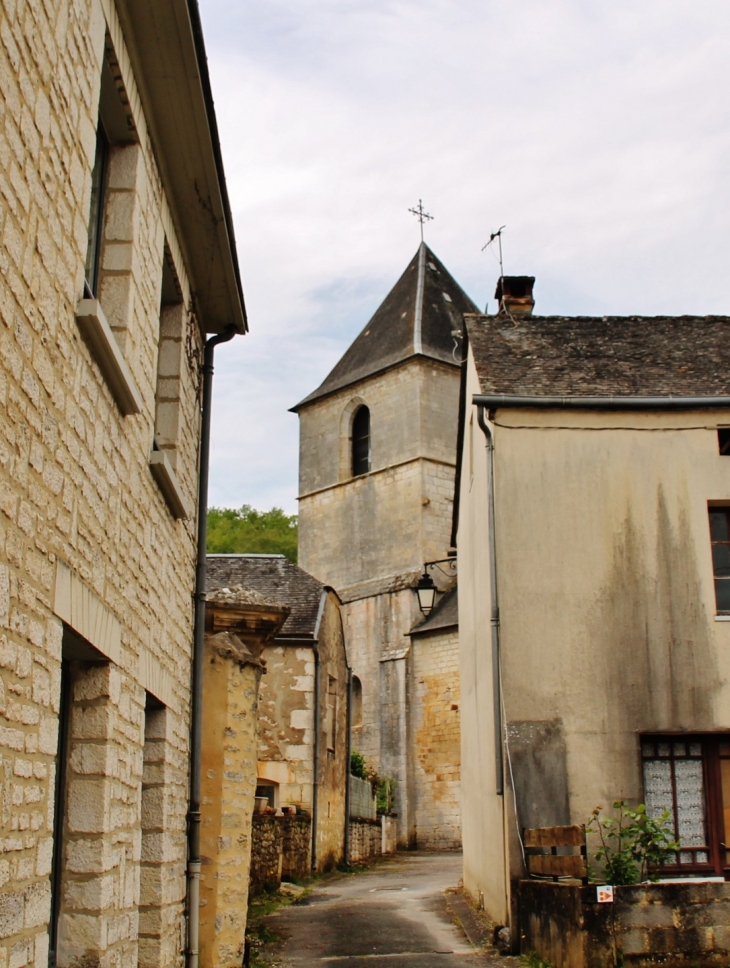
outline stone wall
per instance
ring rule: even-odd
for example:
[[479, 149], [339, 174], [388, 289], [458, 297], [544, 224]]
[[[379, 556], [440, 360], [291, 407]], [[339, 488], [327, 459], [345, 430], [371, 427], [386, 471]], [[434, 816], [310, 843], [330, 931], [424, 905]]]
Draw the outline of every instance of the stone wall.
[[[0, 261], [0, 747], [3, 768], [0, 879], [0, 965], [48, 965], [53, 840], [61, 846], [62, 896], [58, 896], [60, 964], [168, 966], [180, 961], [183, 918], [188, 725], [195, 520], [175, 520], [149, 468], [156, 419], [161, 282], [165, 242], [171, 253], [184, 301], [182, 353], [174, 393], [181, 415], [173, 456], [185, 500], [194, 508], [197, 471], [199, 326], [189, 312], [189, 284], [117, 14], [110, 0], [51, 0], [40, 5], [7, 2], [0, 8], [0, 84], [4, 148], [0, 158]], [[101, 301], [140, 395], [141, 413], [124, 417], [75, 319], [75, 306], [82, 295], [101, 74], [105, 51], [111, 52], [137, 138], [134, 144], [111, 146], [109, 195], [103, 228]], [[59, 792], [64, 841], [54, 825], [59, 723], [67, 723], [66, 786]], [[149, 695], [165, 709], [151, 711]]]
[[413, 737], [416, 832], [416, 843], [419, 848], [434, 850], [459, 850], [461, 846], [460, 773], [460, 721], [459, 714], [460, 690], [458, 629], [451, 628], [412, 637], [411, 670], [411, 707]]
[[251, 848], [251, 827], [256, 781], [258, 689], [262, 665], [251, 657], [242, 660], [235, 635], [223, 632], [213, 636], [207, 635], [203, 701], [204, 710], [202, 746], [201, 849], [202, 863], [200, 929], [201, 964], [225, 968], [241, 965], [244, 951]]
[[397, 849], [397, 826], [395, 817], [387, 816], [382, 816], [375, 820], [351, 819], [349, 827], [349, 863], [359, 863], [382, 855], [395, 853]]
[[614, 904], [596, 902], [596, 887], [537, 881], [521, 881], [519, 895], [520, 921], [520, 949], [524, 954], [532, 950], [558, 968], [600, 968], [619, 963], [631, 968], [650, 968], [660, 965], [676, 968], [708, 968], [715, 965], [727, 965], [730, 954], [730, 884], [719, 882], [677, 882], [614, 888]]
[[280, 817], [264, 814], [253, 814], [249, 894], [255, 895], [278, 887], [283, 877], [294, 879], [306, 877], [310, 873], [311, 841], [311, 818], [298, 815], [291, 817]]

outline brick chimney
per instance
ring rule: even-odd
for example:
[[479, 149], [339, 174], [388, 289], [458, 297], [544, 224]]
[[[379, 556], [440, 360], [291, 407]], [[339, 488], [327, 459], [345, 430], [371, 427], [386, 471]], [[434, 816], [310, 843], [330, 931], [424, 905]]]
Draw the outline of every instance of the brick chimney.
[[535, 277], [525, 276], [503, 276], [498, 280], [495, 297], [498, 301], [498, 312], [518, 316], [527, 316], [531, 315], [534, 307], [533, 288], [535, 281]]

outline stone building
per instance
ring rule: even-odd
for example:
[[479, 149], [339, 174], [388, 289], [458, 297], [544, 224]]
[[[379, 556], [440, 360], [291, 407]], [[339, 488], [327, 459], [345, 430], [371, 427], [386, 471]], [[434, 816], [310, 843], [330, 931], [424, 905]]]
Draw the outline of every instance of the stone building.
[[293, 807], [312, 817], [311, 868], [325, 871], [343, 859], [345, 843], [345, 808], [348, 755], [347, 731], [349, 674], [339, 602], [335, 592], [280, 555], [208, 555], [208, 587], [215, 595], [215, 590], [236, 585], [253, 591], [269, 602], [280, 602], [291, 610], [281, 629], [259, 654], [267, 669], [260, 686], [258, 713], [258, 769], [257, 796], [266, 797], [273, 808]]
[[245, 318], [197, 8], [182, 1], [48, 0], [45, 4], [4, 3], [0, 11], [0, 79], [3, 143], [0, 159], [0, 258], [0, 750], [2, 761], [0, 892], [0, 966], [72, 964], [165, 966], [181, 963], [185, 937], [184, 911], [193, 627], [202, 345], [205, 335], [231, 325], [243, 333]]
[[409, 701], [412, 750], [412, 785], [413, 807], [417, 823], [416, 835], [418, 847], [431, 850], [459, 849], [461, 845], [460, 766], [460, 692], [458, 614], [458, 594], [455, 586], [446, 592], [431, 613], [411, 630]]
[[[413, 674], [409, 634], [421, 617], [413, 588], [426, 563], [446, 558], [450, 549], [462, 346], [463, 314], [477, 309], [426, 244], [421, 244], [411, 263], [366, 326], [320, 386], [293, 409], [300, 416], [299, 559], [303, 568], [336, 589], [342, 601], [348, 652], [354, 676], [353, 744], [381, 775], [396, 779], [399, 844], [434, 843], [436, 807], [417, 813], [415, 788], [418, 751], [413, 747], [411, 713], [418, 721], [426, 712], [411, 710], [410, 702], [426, 698], [408, 687]], [[439, 798], [443, 788], [435, 778], [420, 777], [418, 799], [424, 809], [429, 796]], [[449, 794], [449, 815], [455, 820], [449, 843], [459, 844], [458, 822], [451, 811], [453, 789]], [[459, 762], [458, 742], [453, 743], [453, 763]], [[451, 651], [452, 672], [457, 668], [456, 651]], [[438, 584], [442, 572], [432, 571]]]
[[[597, 803], [609, 807], [617, 799], [646, 803], [651, 815], [667, 811], [682, 848], [664, 873], [674, 876], [723, 877], [730, 869], [730, 652], [730, 376], [730, 317], [543, 317], [530, 315], [532, 279], [516, 279], [526, 302], [511, 302], [512, 279], [506, 279], [500, 314], [467, 317], [468, 341], [458, 517], [464, 883], [497, 922], [515, 927], [518, 886], [524, 871], [520, 832], [525, 828], [586, 823]], [[728, 948], [727, 937], [716, 935], [717, 950]]]
[[259, 685], [266, 666], [260, 655], [288, 618], [289, 609], [248, 590], [235, 586], [209, 594], [206, 609], [205, 668], [203, 684], [204, 712], [201, 814], [202, 875], [200, 929], [200, 957], [202, 965], [223, 968], [239, 968], [244, 957], [252, 845], [252, 822], [257, 779]]

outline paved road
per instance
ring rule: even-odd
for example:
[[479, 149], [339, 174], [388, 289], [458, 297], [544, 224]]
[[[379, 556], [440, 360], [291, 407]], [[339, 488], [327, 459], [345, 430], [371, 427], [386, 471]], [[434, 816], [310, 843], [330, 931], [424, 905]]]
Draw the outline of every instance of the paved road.
[[365, 873], [339, 878], [317, 888], [307, 897], [292, 906], [281, 909], [267, 919], [270, 929], [287, 939], [266, 950], [267, 956], [274, 959], [273, 963], [288, 968], [352, 966], [358, 968], [477, 968], [513, 960], [499, 958], [474, 949], [448, 912], [443, 891], [458, 884], [461, 873], [461, 856], [457, 854], [402, 853], [389, 862]]

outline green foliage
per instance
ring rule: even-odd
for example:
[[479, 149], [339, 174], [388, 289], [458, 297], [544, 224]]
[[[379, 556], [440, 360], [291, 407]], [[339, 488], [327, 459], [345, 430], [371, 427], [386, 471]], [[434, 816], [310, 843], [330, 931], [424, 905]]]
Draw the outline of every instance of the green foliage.
[[353, 776], [370, 781], [377, 799], [377, 814], [388, 814], [392, 812], [395, 799], [396, 781], [392, 779], [380, 777], [374, 769], [368, 765], [364, 755], [354, 750], [351, 752], [350, 771]]
[[366, 761], [363, 755], [354, 750], [351, 752], [350, 767], [350, 774], [365, 781], [371, 778], [371, 772], [367, 766]]
[[658, 880], [657, 869], [672, 861], [681, 844], [674, 840], [674, 831], [668, 826], [669, 812], [665, 811], [660, 817], [652, 818], [648, 815], [645, 804], [640, 804], [633, 811], [624, 800], [618, 800], [613, 805], [618, 817], [601, 817], [601, 807], [595, 808], [585, 829], [598, 833], [601, 845], [595, 852], [596, 859], [603, 862], [603, 877], [606, 883], [614, 885], [629, 885], [644, 881], [647, 877], [651, 880]]
[[286, 515], [281, 508], [273, 508], [268, 511], [257, 511], [249, 505], [244, 505], [239, 509], [211, 507], [208, 512], [208, 527], [207, 552], [224, 554], [243, 553], [283, 554], [293, 563], [297, 562], [298, 532], [296, 515]]
[[393, 809], [395, 797], [396, 783], [395, 779], [384, 778], [379, 781], [377, 789], [377, 810], [378, 814], [390, 814]]
[[521, 964], [527, 968], [553, 968], [552, 963], [542, 958], [533, 950], [519, 957]]

